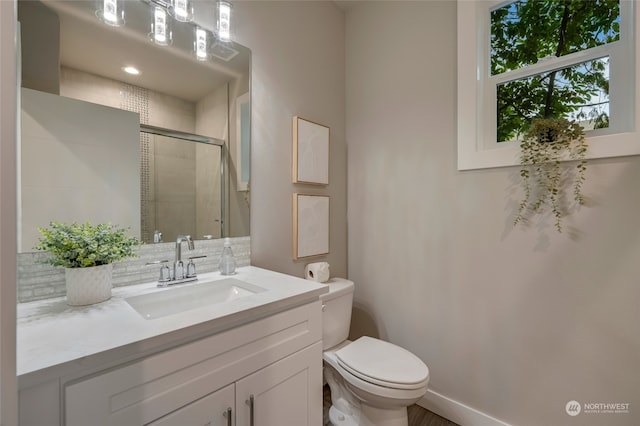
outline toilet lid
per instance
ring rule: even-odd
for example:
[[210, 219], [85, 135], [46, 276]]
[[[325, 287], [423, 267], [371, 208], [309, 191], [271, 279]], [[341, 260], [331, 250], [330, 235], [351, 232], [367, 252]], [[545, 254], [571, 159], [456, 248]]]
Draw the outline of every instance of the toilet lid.
[[369, 337], [363, 336], [335, 352], [339, 364], [352, 374], [363, 380], [386, 387], [405, 389], [415, 389], [426, 385], [429, 375], [428, 367], [416, 356], [405, 349], [391, 343]]

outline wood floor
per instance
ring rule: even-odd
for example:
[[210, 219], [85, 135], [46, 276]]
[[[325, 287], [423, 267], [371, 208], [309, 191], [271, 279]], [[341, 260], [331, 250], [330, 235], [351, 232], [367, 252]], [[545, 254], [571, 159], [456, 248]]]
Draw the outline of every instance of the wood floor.
[[457, 424], [450, 421], [440, 416], [417, 405], [413, 405], [408, 408], [408, 426], [458, 426]]
[[[417, 405], [408, 406], [408, 426], [458, 426], [458, 425], [427, 410]], [[323, 403], [325, 415], [325, 425], [329, 425], [328, 416], [328, 411], [331, 404], [331, 398], [329, 386], [325, 384], [324, 389], [324, 401]]]

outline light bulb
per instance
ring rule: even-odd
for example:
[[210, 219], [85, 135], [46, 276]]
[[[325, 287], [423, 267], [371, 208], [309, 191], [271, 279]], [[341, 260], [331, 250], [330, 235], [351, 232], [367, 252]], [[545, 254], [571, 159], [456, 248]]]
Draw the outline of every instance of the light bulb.
[[130, 74], [135, 75], [139, 75], [140, 73], [140, 71], [136, 68], [132, 66], [124, 66], [126, 67], [122, 67], [122, 70], [127, 73]]
[[196, 56], [196, 58], [201, 61], [207, 60], [208, 56], [208, 39], [206, 30], [196, 26], [195, 35], [194, 49]]
[[124, 12], [122, 3], [119, 3], [118, 0], [98, 0], [97, 3], [96, 16], [103, 22], [108, 25], [116, 27], [124, 25]]
[[103, 15], [104, 19], [108, 22], [113, 23], [117, 22], [117, 0], [104, 0], [103, 5]]
[[161, 6], [155, 6], [153, 9], [150, 38], [158, 45], [166, 46], [171, 44], [172, 40], [172, 34], [170, 26], [170, 21], [167, 17], [167, 12]]
[[221, 41], [225, 42], [230, 41], [231, 6], [230, 2], [224, 1], [220, 1], [219, 4], [218, 27], [218, 36]]
[[171, 5], [170, 10], [173, 17], [177, 20], [181, 22], [189, 22], [193, 20], [193, 6], [189, 0], [171, 0]]

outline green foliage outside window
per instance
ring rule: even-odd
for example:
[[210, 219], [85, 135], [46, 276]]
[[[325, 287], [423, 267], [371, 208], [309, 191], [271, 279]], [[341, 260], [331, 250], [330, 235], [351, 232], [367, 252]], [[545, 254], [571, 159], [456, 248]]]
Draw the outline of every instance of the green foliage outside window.
[[[617, 41], [620, 36], [620, 6], [618, 0], [519, 0], [491, 12], [491, 75], [498, 75], [508, 71], [520, 69], [546, 59], [560, 57]], [[511, 140], [525, 133], [533, 118], [571, 118], [581, 122], [590, 121], [594, 128], [608, 127], [609, 121], [608, 96], [609, 92], [608, 57], [599, 58], [500, 84], [497, 91], [497, 141]]]

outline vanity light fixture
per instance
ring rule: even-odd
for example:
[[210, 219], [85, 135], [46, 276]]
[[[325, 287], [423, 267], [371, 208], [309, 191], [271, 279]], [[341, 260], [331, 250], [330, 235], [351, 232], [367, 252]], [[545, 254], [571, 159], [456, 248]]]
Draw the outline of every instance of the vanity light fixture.
[[171, 3], [169, 7], [169, 11], [172, 16], [178, 21], [183, 22], [191, 22], [193, 19], [193, 2], [186, 0], [171, 0]]
[[[210, 31], [194, 24], [194, 0], [140, 0], [150, 6], [151, 22], [151, 30], [148, 35], [150, 40], [161, 46], [170, 46], [173, 41], [172, 24], [174, 19], [180, 22], [188, 23], [194, 27], [194, 52], [198, 61], [205, 61], [215, 56], [227, 61], [236, 55], [218, 55], [211, 51], [215, 45], [219, 45], [218, 49], [228, 49], [237, 54], [231, 47], [225, 47], [225, 43], [231, 42], [231, 22], [232, 4], [226, 0], [219, 0], [212, 4], [212, 7], [217, 7], [217, 36]], [[123, 5], [127, 0], [97, 0], [96, 15], [105, 23], [112, 26], [119, 26], [124, 25], [124, 12]]]
[[139, 75], [140, 73], [140, 71], [136, 68], [132, 66], [124, 66], [126, 67], [122, 67], [122, 70], [127, 73], [133, 75]]
[[209, 57], [209, 39], [207, 31], [197, 26], [196, 25], [195, 32], [194, 49], [195, 55], [197, 60], [202, 61], [206, 61]]
[[162, 7], [158, 5], [152, 5], [152, 12], [151, 31], [149, 35], [150, 39], [155, 43], [162, 46], [169, 46], [172, 42], [171, 20], [168, 18], [166, 10]]
[[121, 26], [125, 24], [123, 2], [118, 2], [118, 0], [97, 0], [96, 16], [103, 22], [108, 25], [112, 26], [117, 27]]
[[231, 40], [230, 34], [231, 14], [231, 5], [228, 1], [220, 0], [218, 4], [218, 36], [219, 40], [223, 42], [227, 42]]

